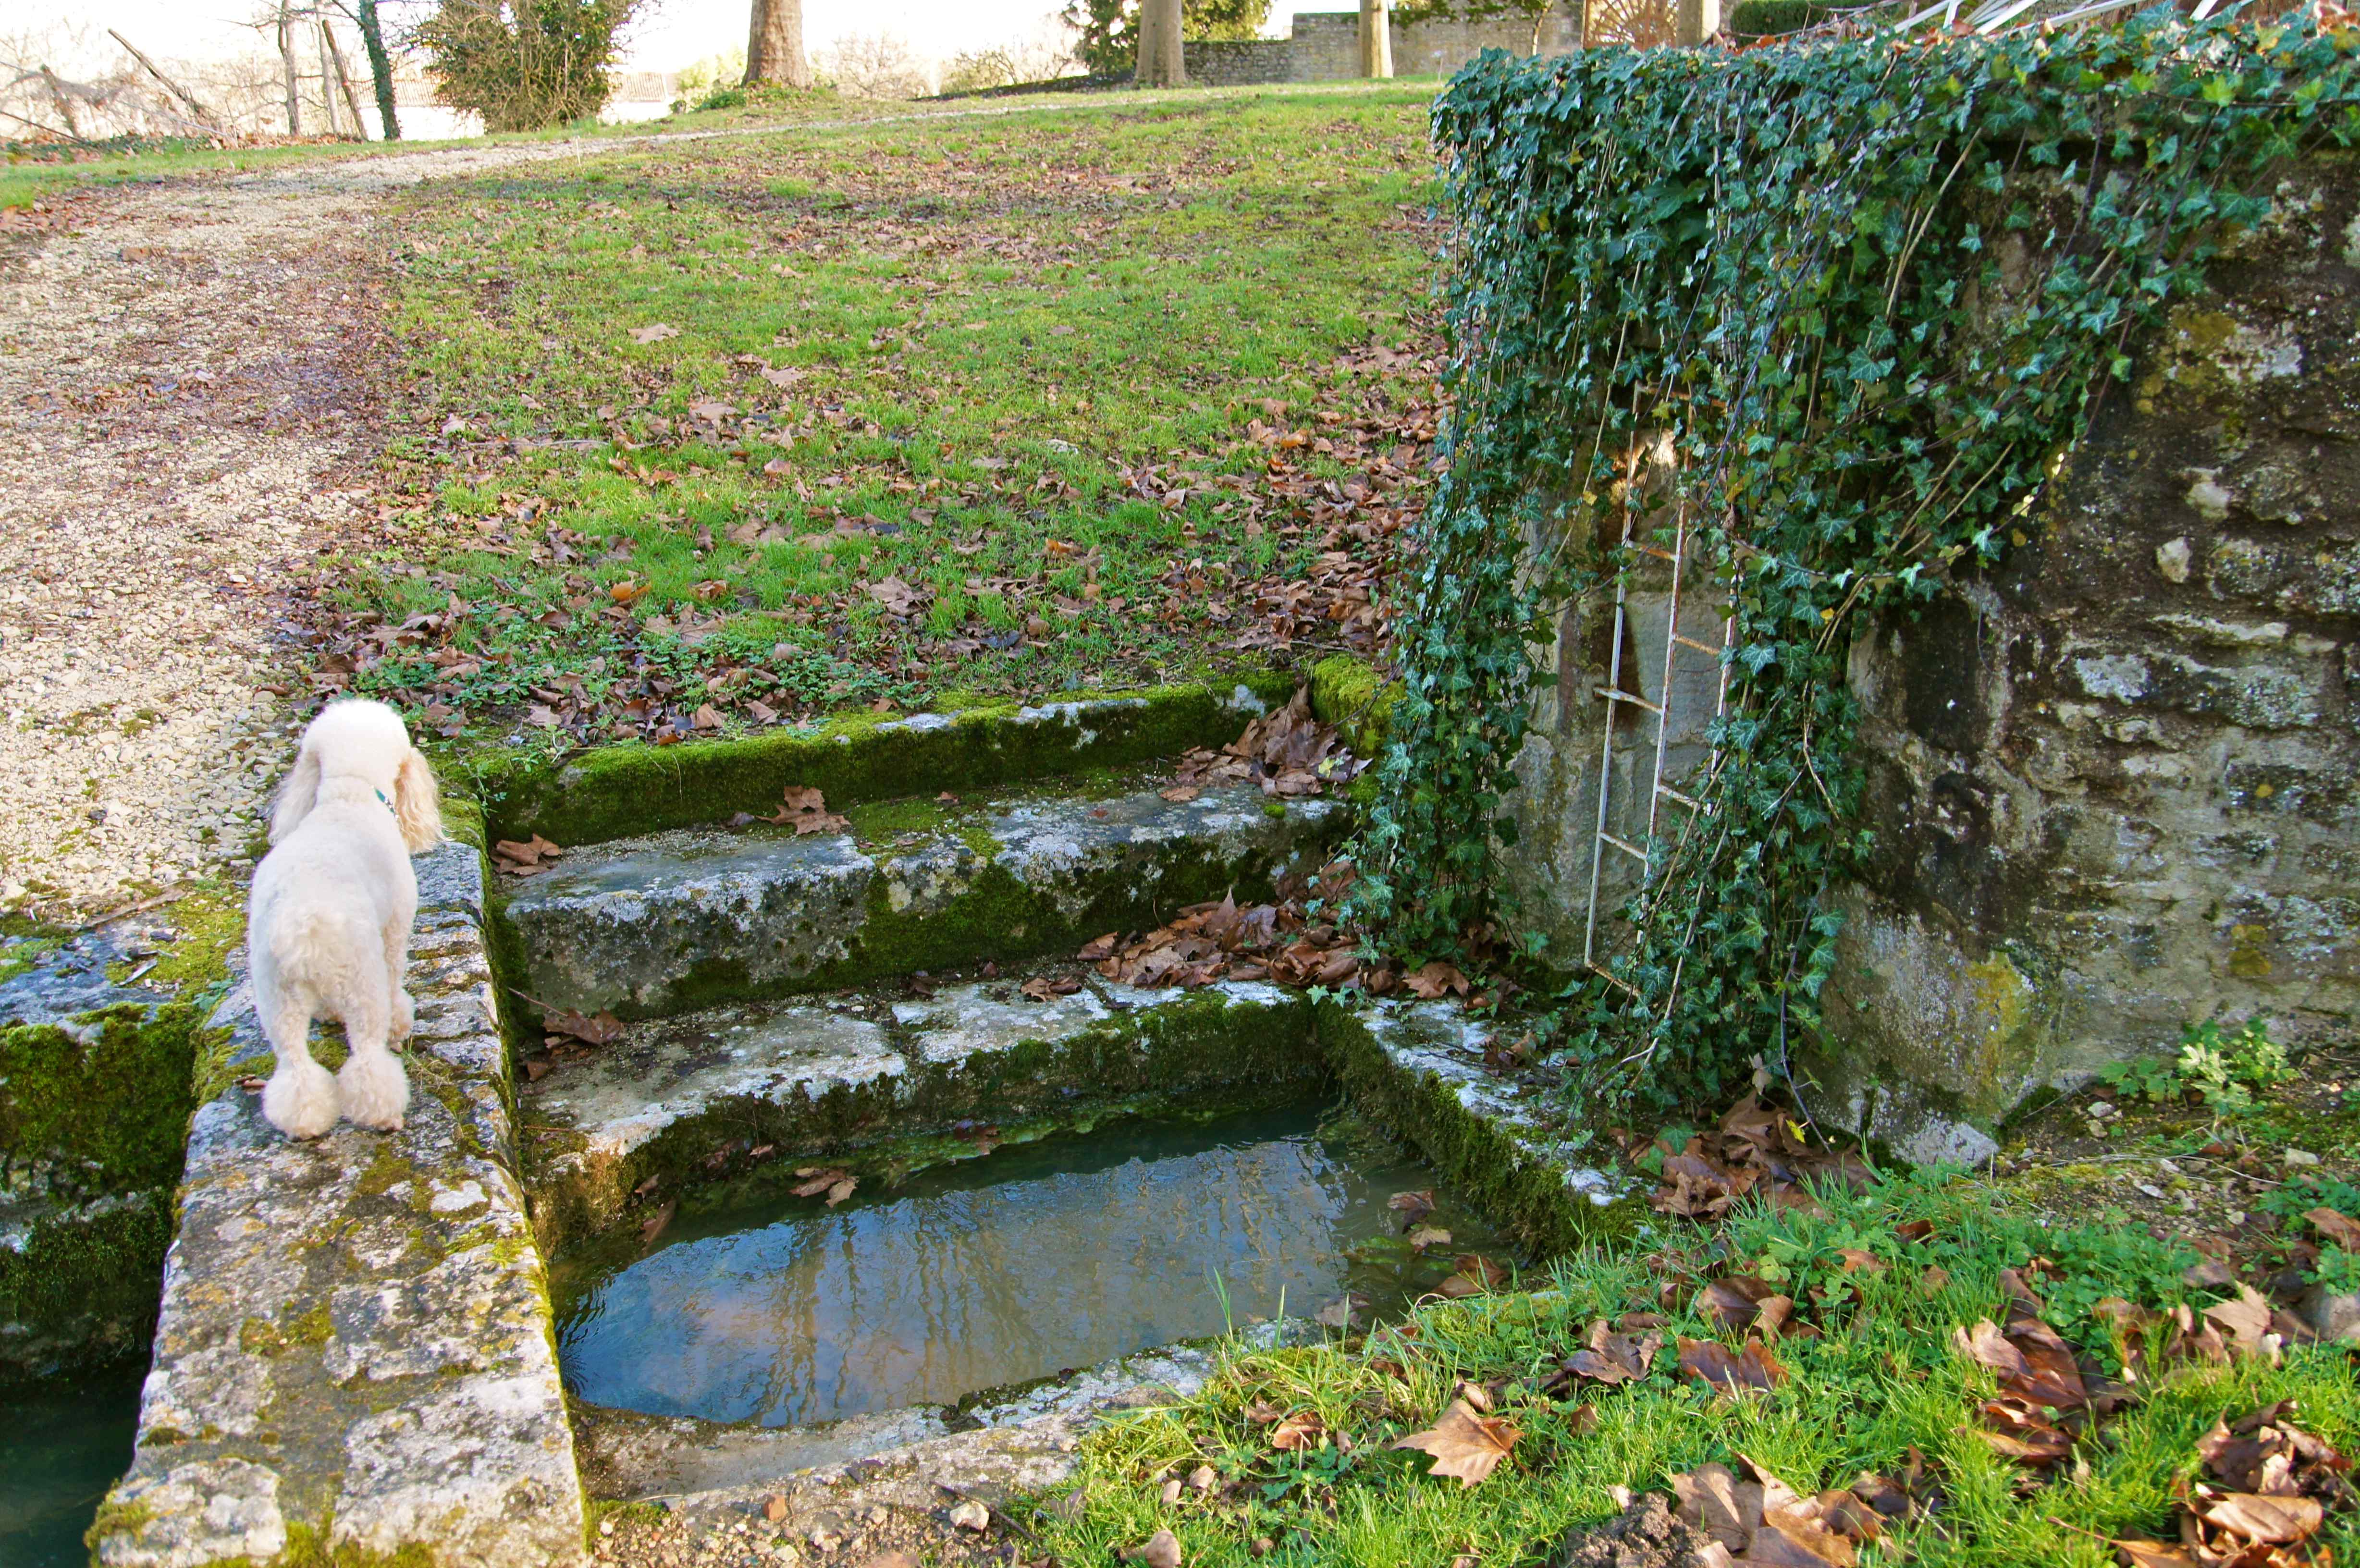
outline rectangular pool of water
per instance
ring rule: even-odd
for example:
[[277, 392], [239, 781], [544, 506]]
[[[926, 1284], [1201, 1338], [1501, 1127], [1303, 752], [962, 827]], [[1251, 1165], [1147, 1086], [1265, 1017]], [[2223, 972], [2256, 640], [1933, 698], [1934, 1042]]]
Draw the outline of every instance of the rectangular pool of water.
[[[552, 1269], [563, 1375], [575, 1398], [607, 1408], [770, 1426], [799, 1425], [960, 1399], [1284, 1313], [1307, 1317], [1349, 1291], [1365, 1299], [1359, 1320], [1392, 1315], [1454, 1273], [1462, 1252], [1507, 1262], [1507, 1243], [1421, 1164], [1349, 1115], [1296, 1108], [1195, 1121], [1128, 1121], [1086, 1134], [1000, 1148], [986, 1157], [928, 1169], [887, 1192], [861, 1191], [832, 1211], [818, 1198], [775, 1197], [677, 1217], [649, 1253], [623, 1262], [587, 1252]], [[1393, 1194], [1431, 1189], [1437, 1206], [1417, 1223], [1450, 1234], [1421, 1249], [1409, 1245]]]

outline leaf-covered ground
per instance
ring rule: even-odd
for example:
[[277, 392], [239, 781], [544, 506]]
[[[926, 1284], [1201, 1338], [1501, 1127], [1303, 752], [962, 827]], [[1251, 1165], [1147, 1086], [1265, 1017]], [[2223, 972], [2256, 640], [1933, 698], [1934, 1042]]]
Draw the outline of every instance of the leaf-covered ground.
[[[1574, 1257], [1513, 1290], [1426, 1306], [1407, 1323], [1315, 1347], [1236, 1354], [1203, 1395], [1115, 1421], [1085, 1443], [1083, 1479], [1032, 1513], [1022, 1560], [1063, 1564], [1138, 1561], [1393, 1565], [1673, 1563], [2100, 1564], [2308, 1563], [2360, 1550], [2360, 1519], [2345, 1459], [2360, 1447], [2360, 1385], [2350, 1349], [2315, 1345], [2267, 1290], [2281, 1264], [2311, 1245], [2301, 1223], [2251, 1237], [2230, 1267], [2181, 1241], [2120, 1225], [2056, 1223], [2008, 1187], [1950, 1171], [1879, 1177], [1749, 1104], [1707, 1132], [1666, 1129], [1656, 1220], [1636, 1240]], [[1621, 1556], [1592, 1530], [1616, 1519], [1660, 1554]]]
[[1076, 105], [621, 149], [572, 164], [427, 187], [410, 199], [391, 371], [399, 379], [377, 528], [318, 572], [307, 616], [322, 657], [317, 686], [396, 696], [450, 738], [655, 739], [773, 724], [836, 708], [1110, 688], [1374, 647], [1382, 574], [1431, 476], [1435, 348], [1420, 325], [1433, 259], [1424, 88], [1343, 85], [1334, 89]]

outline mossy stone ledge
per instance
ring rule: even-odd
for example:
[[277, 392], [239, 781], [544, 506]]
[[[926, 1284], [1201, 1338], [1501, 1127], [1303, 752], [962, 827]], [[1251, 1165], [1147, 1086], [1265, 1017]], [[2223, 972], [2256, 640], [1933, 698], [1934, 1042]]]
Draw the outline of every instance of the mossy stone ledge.
[[446, 764], [449, 779], [480, 800], [493, 837], [521, 840], [536, 833], [569, 846], [727, 821], [738, 812], [770, 812], [787, 787], [818, 788], [834, 807], [923, 793], [984, 790], [1027, 779], [1134, 765], [1235, 740], [1249, 722], [1292, 695], [1293, 678], [1261, 676], [1218, 685], [1186, 684], [1031, 705], [1008, 703], [903, 716], [848, 715], [810, 730], [790, 729], [745, 738], [599, 747], [563, 758], [475, 754]]
[[1196, 900], [1264, 896], [1284, 871], [1317, 869], [1341, 834], [1347, 809], [1332, 800], [1268, 800], [1251, 787], [1231, 787], [1175, 802], [1149, 789], [1105, 799], [1052, 798], [979, 806], [871, 854], [848, 834], [794, 835], [783, 829], [669, 833], [603, 844], [567, 856], [557, 870], [513, 885], [501, 915], [519, 964], [519, 989], [536, 1005], [636, 1018], [665, 1017], [708, 1006], [835, 987], [989, 958], [1003, 961], [1068, 950], [1106, 931], [1149, 930]]
[[104, 1568], [202, 1568], [305, 1555], [468, 1568], [579, 1563], [585, 1525], [541, 1269], [513, 1168], [508, 1062], [482, 931], [483, 871], [475, 851], [449, 844], [419, 857], [421, 901], [410, 980], [418, 1018], [406, 1057], [413, 1091], [406, 1127], [391, 1136], [343, 1127], [313, 1143], [293, 1143], [268, 1127], [235, 1075], [269, 1071], [248, 986], [240, 983], [213, 1015], [231, 1032], [219, 1090], [195, 1111], [133, 1466], [102, 1509], [91, 1539]]
[[1089, 1127], [1115, 1116], [1234, 1107], [1343, 1089], [1360, 1107], [1408, 1142], [1542, 1255], [1628, 1229], [1638, 1214], [1631, 1176], [1601, 1167], [1584, 1138], [1559, 1131], [1551, 1105], [1484, 1066], [1489, 1024], [1447, 1004], [1325, 1001], [1262, 982], [1223, 982], [1200, 989], [1145, 989], [1088, 977], [1078, 991], [1043, 1002], [1025, 996], [1014, 976], [946, 986], [931, 998], [753, 1004], [638, 1024], [593, 1056], [564, 1063], [520, 1091], [519, 1115], [530, 1129], [527, 1180], [535, 1230], [544, 1248], [638, 1247], [632, 1204], [724, 1203], [811, 1162], [842, 1163], [867, 1181], [977, 1153], [954, 1132], [959, 1124], [994, 1123], [1002, 1143]]

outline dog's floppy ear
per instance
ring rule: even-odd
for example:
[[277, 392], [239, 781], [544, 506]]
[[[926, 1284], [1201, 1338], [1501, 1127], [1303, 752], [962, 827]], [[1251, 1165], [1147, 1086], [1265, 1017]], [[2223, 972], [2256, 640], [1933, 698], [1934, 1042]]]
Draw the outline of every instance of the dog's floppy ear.
[[413, 854], [441, 842], [444, 835], [439, 808], [439, 788], [430, 766], [423, 755], [413, 746], [407, 751], [396, 776], [394, 811], [406, 845]]
[[274, 804], [269, 829], [269, 841], [275, 845], [297, 826], [314, 807], [322, 773], [315, 746], [308, 736], [300, 746], [295, 766], [281, 785]]

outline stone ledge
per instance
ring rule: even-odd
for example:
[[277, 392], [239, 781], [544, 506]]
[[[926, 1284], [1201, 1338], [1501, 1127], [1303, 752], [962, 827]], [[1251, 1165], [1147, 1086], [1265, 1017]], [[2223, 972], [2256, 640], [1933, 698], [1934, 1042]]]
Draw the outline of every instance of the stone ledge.
[[496, 837], [522, 839], [538, 832], [567, 846], [725, 821], [737, 811], [770, 812], [786, 787], [818, 787], [835, 807], [945, 790], [970, 791], [1093, 768], [1127, 767], [1235, 740], [1251, 719], [1289, 699], [1292, 678], [1260, 676], [1216, 685], [1185, 684], [1032, 705], [1011, 703], [890, 719], [855, 713], [813, 729], [783, 729], [740, 739], [604, 746], [558, 761], [505, 757], [456, 760], [443, 771], [453, 781], [470, 774]]
[[[387, 1136], [344, 1127], [313, 1144], [290, 1143], [260, 1119], [258, 1095], [231, 1087], [193, 1116], [153, 1364], [143, 1391], [136, 1459], [100, 1512], [94, 1556], [106, 1568], [196, 1568], [242, 1558], [260, 1562], [304, 1543], [385, 1555], [421, 1548], [440, 1568], [576, 1563], [584, 1555], [585, 1519], [542, 1276], [515, 1178], [504, 1047], [481, 930], [481, 862], [473, 851], [447, 844], [419, 860], [421, 902], [410, 980], [419, 1017], [408, 1056], [413, 1098], [405, 1129]], [[233, 1073], [269, 1071], [248, 986], [241, 983], [214, 1015], [232, 1033]]]
[[568, 855], [558, 869], [512, 885], [501, 917], [520, 957], [522, 990], [541, 1006], [645, 1018], [991, 958], [1005, 961], [1067, 949], [1108, 931], [1152, 928], [1180, 906], [1235, 890], [1244, 899], [1290, 867], [1315, 869], [1344, 822], [1346, 808], [1330, 799], [1269, 802], [1252, 787], [1235, 787], [1174, 802], [1149, 789], [1100, 800], [1055, 798], [966, 809], [919, 832], [901, 834], [894, 848], [867, 853], [850, 834], [794, 835], [783, 829], [676, 832], [602, 844]]
[[[1227, 1091], [1257, 1093], [1324, 1079], [1328, 1070], [1312, 1038], [1308, 1001], [1269, 985], [1229, 982], [1197, 991], [1142, 991], [1092, 982], [1045, 1005], [1020, 996], [1015, 979], [946, 986], [925, 1002], [750, 1005], [639, 1025], [589, 1061], [563, 1064], [521, 1092], [520, 1113], [536, 1142], [527, 1168], [533, 1227], [548, 1250], [615, 1225], [641, 1186], [658, 1202], [723, 1176], [761, 1181], [803, 1159], [839, 1159], [890, 1143], [897, 1159], [967, 1157], [972, 1150], [953, 1139], [938, 1149], [918, 1147], [961, 1118], [1000, 1123], [1010, 1138], [1177, 1096]], [[763, 1147], [770, 1164], [752, 1166], [743, 1151]]]

